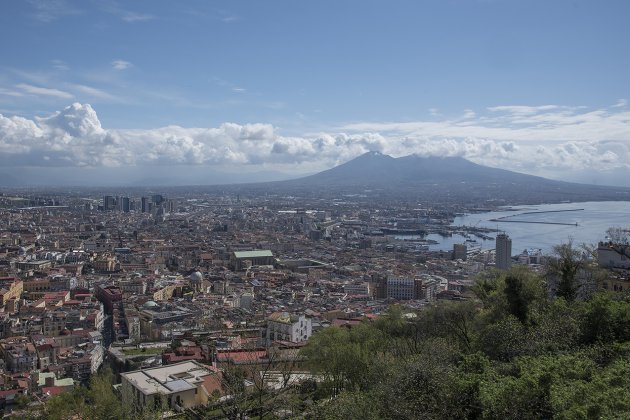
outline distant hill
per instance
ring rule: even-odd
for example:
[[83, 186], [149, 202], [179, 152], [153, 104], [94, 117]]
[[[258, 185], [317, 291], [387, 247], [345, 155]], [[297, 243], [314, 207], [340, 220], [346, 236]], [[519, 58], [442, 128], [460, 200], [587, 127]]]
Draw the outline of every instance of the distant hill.
[[382, 194], [389, 195], [414, 193], [440, 200], [456, 201], [460, 199], [467, 200], [472, 199], [505, 201], [512, 203], [523, 203], [601, 200], [630, 200], [630, 188], [599, 186], [558, 181], [544, 178], [476, 164], [460, 157], [424, 157], [413, 155], [396, 158], [377, 152], [368, 152], [348, 162], [316, 174], [292, 180], [273, 183], [277, 188], [300, 189], [334, 189], [348, 191], [361, 189], [380, 190]]

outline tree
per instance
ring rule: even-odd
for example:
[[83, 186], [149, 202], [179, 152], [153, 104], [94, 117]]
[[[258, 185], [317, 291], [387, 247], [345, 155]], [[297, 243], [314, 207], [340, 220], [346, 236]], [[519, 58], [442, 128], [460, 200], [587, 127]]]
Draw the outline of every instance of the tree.
[[617, 226], [613, 227], [607, 228], [606, 234], [609, 239], [613, 244], [628, 244], [630, 239], [630, 230], [628, 229]]
[[587, 267], [586, 261], [581, 251], [573, 247], [572, 241], [568, 241], [570, 242], [554, 246], [553, 251], [553, 256], [548, 259], [547, 267], [547, 277], [554, 286], [554, 291], [556, 296], [561, 297], [569, 301], [574, 301], [578, 296], [581, 287], [583, 286], [578, 279], [578, 273]]
[[386, 342], [385, 337], [379, 329], [367, 324], [361, 324], [350, 328], [330, 327], [318, 332], [311, 337], [307, 346], [301, 350], [301, 355], [305, 357], [313, 371], [323, 376], [325, 383], [333, 397], [338, 395], [343, 389], [356, 390], [363, 390], [370, 386], [373, 369], [379, 360], [378, 356], [383, 354]]
[[619, 296], [613, 295], [607, 292], [599, 292], [590, 300], [581, 304], [581, 324], [582, 340], [585, 344], [621, 342], [630, 341], [630, 301]]
[[437, 330], [446, 333], [448, 338], [454, 338], [460, 345], [460, 349], [467, 352], [471, 351], [474, 338], [476, 334], [474, 322], [478, 309], [475, 303], [470, 301], [464, 302], [441, 302], [434, 307], [427, 310], [427, 314]]
[[517, 318], [512, 315], [508, 316], [496, 322], [487, 325], [481, 332], [478, 342], [479, 347], [486, 355], [495, 360], [510, 361], [515, 357], [520, 355], [527, 354], [527, 349], [528, 341], [526, 328]]
[[150, 408], [141, 412], [134, 411], [133, 407], [123, 405], [115, 393], [112, 385], [114, 377], [112, 371], [108, 369], [91, 377], [89, 387], [77, 386], [71, 391], [54, 396], [47, 401], [40, 414], [42, 418], [63, 420], [71, 418], [100, 419], [155, 419], [162, 411]]
[[531, 311], [542, 303], [544, 303], [546, 299], [545, 287], [543, 279], [525, 267], [514, 267], [507, 272], [505, 279], [505, 286], [503, 290], [507, 304], [507, 309], [509, 313], [517, 318], [521, 323], [526, 324], [530, 321]]
[[528, 316], [528, 308], [529, 300], [523, 295], [523, 279], [516, 276], [508, 275], [505, 280], [505, 293], [507, 300], [510, 313], [516, 317], [521, 323], [525, 324]]

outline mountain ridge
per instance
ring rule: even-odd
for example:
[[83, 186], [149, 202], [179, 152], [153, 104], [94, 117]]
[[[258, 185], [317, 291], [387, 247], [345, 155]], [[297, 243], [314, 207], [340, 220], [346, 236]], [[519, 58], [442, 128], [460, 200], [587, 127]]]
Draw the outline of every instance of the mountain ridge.
[[508, 180], [512, 182], [526, 180], [530, 181], [567, 183], [569, 182], [551, 180], [546, 178], [477, 164], [461, 157], [420, 156], [413, 154], [397, 158], [377, 152], [367, 152], [349, 161], [334, 167], [309, 176], [294, 179], [288, 181], [303, 183], [310, 185], [328, 183], [333, 182], [334, 185], [391, 185], [403, 183], [466, 182], [504, 182]]
[[361, 192], [390, 200], [407, 199], [425, 200], [435, 202], [476, 202], [514, 204], [556, 203], [566, 201], [630, 201], [630, 188], [582, 184], [556, 180], [480, 165], [460, 157], [443, 157], [410, 155], [396, 158], [377, 152], [367, 152], [347, 162], [315, 174], [295, 179], [264, 184], [257, 184], [256, 189], [271, 187], [296, 194], [307, 190], [324, 192], [328, 191], [327, 195], [354, 194]]

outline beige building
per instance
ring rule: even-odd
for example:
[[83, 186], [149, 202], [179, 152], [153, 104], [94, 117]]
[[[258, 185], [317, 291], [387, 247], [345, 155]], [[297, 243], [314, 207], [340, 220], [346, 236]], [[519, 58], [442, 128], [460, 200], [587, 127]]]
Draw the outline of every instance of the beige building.
[[19, 299], [23, 291], [23, 281], [17, 278], [11, 277], [0, 279], [0, 300], [3, 307], [5, 306], [10, 299]]
[[133, 404], [140, 408], [168, 408], [179, 410], [197, 406], [206, 405], [213, 394], [221, 393], [221, 373], [213, 370], [209, 367], [193, 361], [186, 361], [179, 363], [153, 368], [123, 373], [121, 375], [122, 382], [121, 387], [123, 402], [127, 404]]

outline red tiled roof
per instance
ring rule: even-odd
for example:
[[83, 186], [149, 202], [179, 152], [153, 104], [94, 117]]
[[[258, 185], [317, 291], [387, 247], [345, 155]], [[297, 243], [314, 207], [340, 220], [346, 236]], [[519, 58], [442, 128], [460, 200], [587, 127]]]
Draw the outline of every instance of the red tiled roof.
[[255, 362], [265, 358], [267, 354], [266, 350], [256, 350], [252, 351], [240, 351], [218, 352], [217, 357], [219, 361], [231, 361], [235, 363], [251, 362]]
[[67, 391], [69, 391], [73, 388], [70, 386], [53, 386], [49, 387], [42, 387], [42, 393], [44, 394], [53, 395], [57, 395]]
[[208, 375], [203, 378], [203, 383], [202, 385], [208, 394], [211, 395], [217, 389], [221, 395], [223, 395], [222, 388], [221, 384], [222, 376], [221, 372], [216, 373], [218, 374]]

